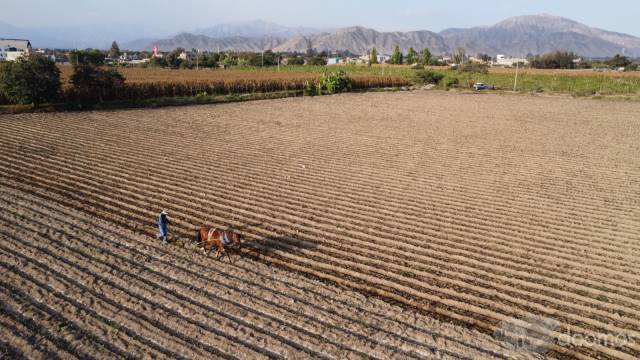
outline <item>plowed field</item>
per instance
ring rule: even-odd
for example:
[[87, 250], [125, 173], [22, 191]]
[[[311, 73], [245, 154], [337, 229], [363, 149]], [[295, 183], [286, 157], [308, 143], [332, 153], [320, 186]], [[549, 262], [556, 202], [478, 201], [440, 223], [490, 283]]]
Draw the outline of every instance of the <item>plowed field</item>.
[[[0, 348], [5, 354], [38, 357], [339, 358], [493, 358], [524, 357], [491, 336], [504, 320], [536, 318], [553, 319], [559, 326], [541, 330], [566, 341], [548, 345], [548, 357], [637, 358], [640, 350], [640, 104], [555, 98], [414, 92], [358, 94], [152, 110], [0, 116], [0, 305]], [[252, 248], [233, 264], [204, 257], [190, 242], [200, 224], [239, 228]], [[172, 218], [173, 244], [163, 247], [155, 238], [154, 218], [165, 208]], [[594, 336], [594, 342], [573, 341]]]

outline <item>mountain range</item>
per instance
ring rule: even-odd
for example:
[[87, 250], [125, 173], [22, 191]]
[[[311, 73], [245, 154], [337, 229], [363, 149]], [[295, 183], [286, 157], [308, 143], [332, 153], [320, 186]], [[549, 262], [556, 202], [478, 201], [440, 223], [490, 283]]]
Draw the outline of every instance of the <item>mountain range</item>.
[[608, 57], [620, 53], [633, 57], [640, 57], [640, 38], [633, 36], [591, 27], [566, 18], [549, 15], [530, 15], [510, 18], [490, 26], [449, 29], [438, 32], [425, 30], [402, 32], [382, 32], [362, 26], [354, 26], [337, 29], [301, 27], [289, 27], [261, 20], [223, 24], [201, 28], [171, 36], [161, 31], [128, 26], [103, 25], [89, 26], [34, 28], [21, 28], [0, 22], [0, 37], [30, 39], [34, 47], [77, 48], [108, 48], [114, 39], [118, 41], [122, 49], [133, 50], [150, 50], [156, 45], [165, 52], [179, 47], [215, 51], [250, 51], [257, 52], [270, 49], [283, 52], [305, 52], [309, 49], [335, 51], [340, 50], [362, 55], [376, 47], [380, 53], [391, 53], [396, 44], [406, 51], [411, 47], [417, 50], [429, 48], [433, 54], [451, 53], [463, 46], [468, 54], [486, 53], [492, 56], [499, 54], [522, 56], [529, 54], [541, 54], [556, 50], [572, 51], [586, 57]]
[[174, 49], [178, 47], [214, 51], [222, 50], [251, 51], [257, 52], [269, 49], [285, 52], [304, 52], [310, 49], [335, 51], [340, 50], [362, 55], [376, 47], [380, 53], [391, 53], [397, 44], [405, 51], [412, 47], [417, 50], [428, 48], [435, 54], [450, 53], [463, 46], [468, 54], [486, 53], [490, 55], [503, 54], [517, 56], [524, 56], [528, 54], [541, 54], [557, 50], [572, 51], [585, 57], [609, 57], [621, 52], [632, 57], [640, 57], [640, 38], [629, 35], [594, 28], [566, 18], [543, 14], [539, 15], [512, 17], [494, 25], [460, 29], [448, 29], [437, 33], [427, 30], [403, 32], [381, 32], [362, 26], [349, 27], [315, 33], [313, 29], [295, 30], [283, 26], [283, 30], [265, 31], [268, 23], [261, 22], [261, 27], [233, 28], [221, 25], [199, 33], [182, 33], [170, 38], [144, 42], [127, 43], [122, 47], [137, 50], [150, 50], [155, 45], [164, 50]]
[[207, 36], [213, 38], [222, 38], [245, 37], [249, 38], [267, 36], [279, 38], [288, 38], [298, 36], [307, 36], [327, 31], [333, 31], [333, 28], [321, 29], [309, 27], [290, 27], [262, 20], [238, 22], [217, 25], [205, 28], [197, 29], [194, 34]]

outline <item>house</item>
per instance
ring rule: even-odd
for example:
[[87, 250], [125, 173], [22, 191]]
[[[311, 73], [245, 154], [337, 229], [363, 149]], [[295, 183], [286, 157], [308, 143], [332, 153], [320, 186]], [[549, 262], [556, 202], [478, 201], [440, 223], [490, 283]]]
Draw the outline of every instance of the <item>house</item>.
[[442, 55], [441, 55], [439, 59], [441, 63], [448, 64], [453, 62], [453, 57], [449, 55], [444, 54]]
[[366, 59], [361, 58], [363, 57], [348, 57], [345, 59], [345, 63], [349, 64], [353, 64], [355, 65], [360, 64], [364, 64], [368, 63], [368, 58]]
[[[379, 64], [383, 64], [387, 62], [391, 59], [391, 56], [386, 54], [378, 54], [377, 57], [377, 63]], [[369, 54], [365, 54], [360, 57], [360, 58], [364, 63], [368, 63], [370, 59], [370, 55]]]
[[517, 64], [518, 63], [528, 64], [529, 62], [528, 60], [524, 58], [519, 58], [507, 57], [504, 55], [500, 54], [496, 56], [496, 61], [494, 61], [492, 65], [495, 66], [513, 66]]
[[486, 64], [487, 62], [487, 60], [483, 59], [484, 58], [474, 56], [470, 56], [468, 59], [468, 62], [471, 63]]
[[34, 52], [54, 62], [56, 62], [56, 58], [55, 53], [54, 51], [48, 51], [44, 49], [39, 49]]
[[26, 53], [27, 54], [31, 53], [32, 49], [31, 44], [29, 40], [19, 39], [0, 39], [0, 61], [15, 61], [19, 57]]
[[343, 63], [343, 59], [340, 57], [332, 57], [327, 59], [327, 65], [337, 65]]

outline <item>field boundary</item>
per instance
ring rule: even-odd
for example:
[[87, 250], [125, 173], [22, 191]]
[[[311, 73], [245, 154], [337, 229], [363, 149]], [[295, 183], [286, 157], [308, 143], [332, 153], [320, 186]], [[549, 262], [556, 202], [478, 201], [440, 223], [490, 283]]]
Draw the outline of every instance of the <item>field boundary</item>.
[[[31, 105], [0, 105], [0, 115], [31, 113], [74, 112], [90, 111], [136, 109], [153, 108], [220, 104], [251, 101], [282, 99], [292, 97], [308, 97], [337, 95], [338, 94], [310, 95], [305, 95], [303, 90], [287, 90], [289, 91], [266, 92], [262, 92], [238, 94], [218, 95], [154, 98], [138, 100], [119, 100], [111, 101], [95, 104], [66, 104], [62, 103], [52, 104], [45, 104], [35, 107]], [[350, 90], [348, 93], [387, 92], [405, 91], [409, 89], [405, 87], [392, 87], [390, 88], [379, 88], [357, 89]]]

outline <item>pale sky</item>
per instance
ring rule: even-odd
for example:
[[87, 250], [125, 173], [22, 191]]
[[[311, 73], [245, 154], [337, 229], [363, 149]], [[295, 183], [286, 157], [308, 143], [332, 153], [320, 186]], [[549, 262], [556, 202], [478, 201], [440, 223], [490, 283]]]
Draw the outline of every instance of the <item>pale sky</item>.
[[384, 31], [429, 30], [438, 31], [451, 27], [466, 27], [493, 24], [510, 16], [546, 13], [570, 18], [588, 25], [619, 32], [640, 36], [640, 0], [619, 0], [612, 3], [587, 0], [460, 0], [453, 1], [436, 0], [322, 0], [318, 1], [288, 0], [261, 1], [257, 0], [86, 0], [0, 0], [0, 21], [23, 27], [73, 26], [100, 23], [107, 25], [143, 26], [151, 31], [173, 32], [181, 30], [191, 30], [227, 22], [261, 19], [291, 26], [334, 27], [361, 25]]

